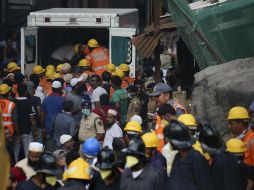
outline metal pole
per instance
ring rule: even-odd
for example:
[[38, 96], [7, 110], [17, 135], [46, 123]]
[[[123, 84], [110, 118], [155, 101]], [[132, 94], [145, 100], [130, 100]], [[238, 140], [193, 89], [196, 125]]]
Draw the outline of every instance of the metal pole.
[[7, 11], [8, 7], [8, 0], [1, 0], [1, 8], [0, 11], [1, 9], [0, 23], [1, 21], [0, 25], [4, 26], [6, 24], [7, 20], [7, 16], [8, 10]]
[[[153, 18], [154, 24], [155, 34], [153, 35], [160, 35], [160, 23], [161, 5], [161, 0], [153, 0], [153, 4], [154, 20]], [[157, 83], [161, 81], [161, 70], [160, 51], [160, 37], [157, 43], [158, 43], [154, 51], [155, 61], [155, 71], [154, 78]]]

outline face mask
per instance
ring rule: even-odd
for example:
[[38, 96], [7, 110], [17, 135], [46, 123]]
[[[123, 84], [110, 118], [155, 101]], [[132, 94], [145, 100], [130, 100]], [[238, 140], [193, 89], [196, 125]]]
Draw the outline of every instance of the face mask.
[[45, 182], [50, 185], [52, 186], [56, 186], [55, 185], [57, 181], [56, 182], [56, 177], [54, 176], [46, 176], [45, 178]]
[[90, 116], [91, 112], [91, 110], [89, 109], [82, 109], [82, 111], [83, 115], [88, 116]]
[[103, 180], [107, 179], [112, 173], [112, 171], [110, 170], [100, 170], [99, 172], [102, 179]]
[[124, 167], [129, 168], [131, 168], [139, 163], [139, 161], [136, 157], [132, 156], [127, 156], [126, 159], [126, 166]]

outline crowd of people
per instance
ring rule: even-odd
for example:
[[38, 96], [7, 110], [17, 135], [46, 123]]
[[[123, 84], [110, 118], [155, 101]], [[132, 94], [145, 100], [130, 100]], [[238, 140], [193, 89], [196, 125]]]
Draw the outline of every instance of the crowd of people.
[[253, 189], [254, 171], [254, 134], [251, 122], [254, 111], [254, 102], [250, 105], [249, 110], [240, 106], [233, 107], [229, 110], [227, 119], [229, 128], [232, 133], [232, 138], [225, 143], [216, 128], [208, 123], [199, 123], [193, 114], [187, 113], [185, 108], [173, 100], [172, 73], [172, 67], [167, 73], [165, 82], [155, 83], [153, 68], [144, 68], [143, 74], [133, 79], [129, 76], [130, 70], [128, 64], [122, 64], [117, 67], [113, 64], [95, 61], [102, 52], [106, 53], [105, 49], [98, 50], [99, 46], [97, 41], [93, 39], [86, 44], [93, 53], [81, 59], [75, 67], [66, 62], [56, 65], [48, 65], [44, 68], [38, 65], [33, 68], [33, 72], [29, 77], [21, 73], [20, 68], [15, 62], [8, 63], [6, 67], [1, 68], [0, 103], [2, 114], [2, 121], [5, 132], [7, 149], [10, 156], [11, 166], [8, 190], [99, 190], [103, 189], [114, 190], [162, 190], [249, 190]]

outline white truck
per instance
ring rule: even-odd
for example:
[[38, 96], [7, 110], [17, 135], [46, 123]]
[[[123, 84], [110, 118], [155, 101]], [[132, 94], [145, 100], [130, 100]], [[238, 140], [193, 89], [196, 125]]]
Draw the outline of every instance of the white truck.
[[50, 64], [50, 56], [54, 50], [61, 46], [79, 43], [86, 43], [89, 39], [93, 38], [97, 39], [100, 44], [109, 49], [110, 55], [110, 61], [117, 66], [122, 63], [128, 63], [130, 67], [130, 73], [131, 77], [135, 77], [136, 59], [136, 52], [135, 48], [131, 43], [131, 38], [135, 35], [138, 30], [138, 9], [109, 9], [77, 8], [52, 8], [54, 9], [41, 10], [43, 11], [30, 12], [27, 19], [27, 27], [21, 28], [21, 68], [23, 73], [31, 74], [33, 67], [38, 64], [44, 66]]

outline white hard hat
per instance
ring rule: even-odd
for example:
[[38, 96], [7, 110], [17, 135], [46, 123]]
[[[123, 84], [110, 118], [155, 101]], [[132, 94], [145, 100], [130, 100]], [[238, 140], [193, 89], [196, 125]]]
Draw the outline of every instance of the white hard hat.
[[130, 120], [131, 121], [135, 121], [141, 125], [142, 125], [142, 119], [139, 115], [135, 115], [131, 117]]

